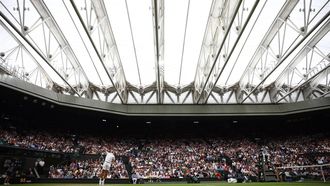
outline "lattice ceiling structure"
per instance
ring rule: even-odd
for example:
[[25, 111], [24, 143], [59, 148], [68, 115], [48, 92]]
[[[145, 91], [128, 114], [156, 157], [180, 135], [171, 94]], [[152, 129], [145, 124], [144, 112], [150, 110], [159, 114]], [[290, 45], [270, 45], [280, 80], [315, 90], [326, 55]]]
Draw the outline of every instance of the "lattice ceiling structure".
[[58, 93], [121, 104], [232, 104], [289, 103], [329, 96], [330, 70], [330, 0], [172, 0], [0, 0], [0, 73], [9, 75]]

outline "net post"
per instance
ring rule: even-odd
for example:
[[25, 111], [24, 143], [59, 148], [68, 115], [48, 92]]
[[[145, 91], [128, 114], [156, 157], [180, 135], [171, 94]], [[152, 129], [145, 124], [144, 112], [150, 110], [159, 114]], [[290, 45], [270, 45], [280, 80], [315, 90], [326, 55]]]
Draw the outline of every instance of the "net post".
[[320, 166], [321, 170], [322, 178], [323, 178], [323, 182], [326, 182], [323, 170], [323, 166]]
[[279, 177], [279, 171], [278, 167], [275, 167], [275, 172], [277, 179], [278, 182], [281, 181]]

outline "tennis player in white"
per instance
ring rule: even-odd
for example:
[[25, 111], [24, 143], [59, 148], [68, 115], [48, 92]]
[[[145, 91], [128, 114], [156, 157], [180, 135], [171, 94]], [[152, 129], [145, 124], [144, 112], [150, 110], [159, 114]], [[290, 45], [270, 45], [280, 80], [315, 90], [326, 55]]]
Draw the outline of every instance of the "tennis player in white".
[[100, 185], [104, 185], [105, 180], [107, 176], [110, 171], [110, 168], [112, 163], [115, 159], [115, 157], [113, 153], [107, 152], [106, 151], [106, 155], [105, 160], [102, 166], [102, 170], [100, 175], [99, 184]]

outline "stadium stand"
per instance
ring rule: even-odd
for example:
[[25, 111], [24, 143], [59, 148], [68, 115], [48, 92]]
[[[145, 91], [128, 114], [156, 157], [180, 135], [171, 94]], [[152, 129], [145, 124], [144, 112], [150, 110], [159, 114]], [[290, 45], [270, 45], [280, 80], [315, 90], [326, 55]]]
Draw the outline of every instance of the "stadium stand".
[[[238, 178], [239, 182], [252, 181], [270, 181], [298, 179], [321, 179], [320, 171], [307, 169], [277, 171], [276, 167], [300, 165], [326, 164], [330, 163], [330, 138], [324, 135], [302, 136], [294, 136], [276, 139], [272, 138], [262, 141], [246, 138], [235, 139], [217, 138], [193, 138], [173, 139], [169, 138], [159, 139], [113, 138], [105, 139], [95, 136], [74, 135], [50, 133], [43, 131], [32, 131], [20, 130], [13, 127], [0, 129], [1, 148], [12, 147], [40, 152], [72, 154], [66, 161], [60, 161], [53, 164], [46, 163], [47, 173], [41, 175], [50, 178], [79, 179], [91, 179], [96, 178], [101, 168], [102, 160], [102, 153], [108, 151], [114, 152], [118, 158], [112, 168], [108, 179], [128, 179], [134, 171], [142, 180], [157, 181], [164, 179], [185, 179], [190, 178], [190, 180], [208, 178], [219, 180], [225, 180], [229, 178]], [[30, 171], [35, 167], [22, 167], [13, 162], [13, 166], [9, 166], [9, 160], [5, 160], [4, 172], [11, 172], [13, 177], [19, 177], [23, 174], [36, 175]], [[329, 178], [329, 167], [325, 167], [324, 171], [325, 177]], [[266, 174], [273, 175], [271, 180]]]

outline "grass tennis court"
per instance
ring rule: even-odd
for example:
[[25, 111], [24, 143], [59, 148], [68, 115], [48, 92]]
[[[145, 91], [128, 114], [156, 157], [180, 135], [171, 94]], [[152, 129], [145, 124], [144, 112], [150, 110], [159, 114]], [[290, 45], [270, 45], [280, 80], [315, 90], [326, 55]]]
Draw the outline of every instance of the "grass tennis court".
[[[159, 186], [161, 185], [180, 186], [218, 186], [216, 185], [223, 186], [232, 186], [237, 185], [256, 186], [273, 186], [271, 185], [280, 186], [319, 186], [330, 185], [330, 182], [325, 182], [327, 183], [321, 182], [291, 182], [271, 183], [241, 183], [231, 184], [224, 182], [218, 182], [216, 183], [205, 183], [193, 184], [177, 183], [159, 184], [161, 183], [138, 184], [138, 186], [150, 186], [155, 185]], [[75, 186], [79, 185], [86, 186], [97, 186], [98, 184], [99, 183], [91, 184], [46, 184], [40, 183], [38, 184], [22, 184], [25, 186]], [[104, 184], [107, 186], [132, 186], [132, 184]], [[15, 184], [10, 185], [15, 186]]]

